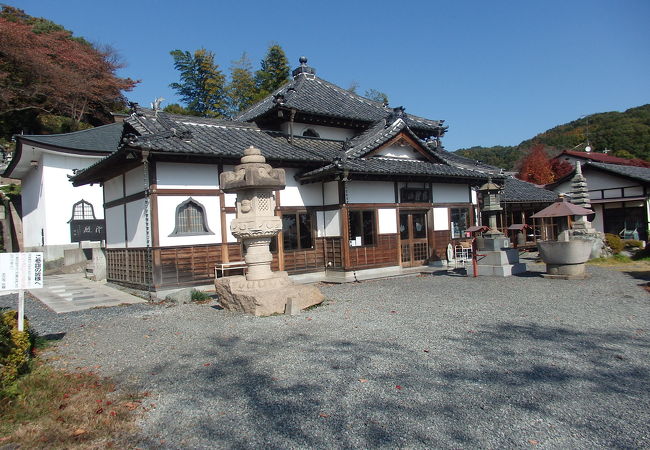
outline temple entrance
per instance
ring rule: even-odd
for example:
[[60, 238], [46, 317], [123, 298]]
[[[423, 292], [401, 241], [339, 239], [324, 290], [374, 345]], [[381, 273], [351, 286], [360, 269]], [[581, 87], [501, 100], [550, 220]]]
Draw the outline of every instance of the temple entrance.
[[427, 234], [427, 216], [426, 211], [409, 211], [407, 212], [400, 212], [399, 217], [399, 227], [401, 246], [401, 266], [408, 267], [422, 265], [428, 257], [429, 253]]

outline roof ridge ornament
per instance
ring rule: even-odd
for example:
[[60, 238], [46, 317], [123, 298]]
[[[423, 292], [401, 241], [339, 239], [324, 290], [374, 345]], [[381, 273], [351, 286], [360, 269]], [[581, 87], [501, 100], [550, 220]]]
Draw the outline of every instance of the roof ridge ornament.
[[392, 112], [389, 113], [386, 118], [386, 128], [394, 123], [399, 119], [402, 119], [407, 124], [407, 115], [403, 106], [399, 106], [392, 109]]
[[300, 66], [293, 70], [292, 74], [295, 80], [301, 74], [309, 75], [313, 76], [310, 78], [315, 78], [316, 69], [307, 65], [308, 60], [306, 56], [302, 56], [299, 58]]

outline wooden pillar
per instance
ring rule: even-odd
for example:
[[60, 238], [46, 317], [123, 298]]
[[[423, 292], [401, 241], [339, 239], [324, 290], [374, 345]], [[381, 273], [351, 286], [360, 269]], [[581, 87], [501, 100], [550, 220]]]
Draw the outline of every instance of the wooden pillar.
[[224, 192], [220, 190], [218, 195], [219, 197], [220, 208], [221, 248], [221, 262], [229, 262], [228, 240], [227, 227], [227, 220], [226, 211], [225, 196]]
[[351, 265], [350, 259], [349, 236], [349, 213], [347, 205], [342, 205], [340, 210], [341, 216], [341, 235], [342, 239], [341, 248], [343, 255], [343, 266], [344, 270], [350, 269]]

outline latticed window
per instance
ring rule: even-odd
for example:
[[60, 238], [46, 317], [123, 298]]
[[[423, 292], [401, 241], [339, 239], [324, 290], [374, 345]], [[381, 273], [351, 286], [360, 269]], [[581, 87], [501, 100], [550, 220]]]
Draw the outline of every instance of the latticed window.
[[190, 198], [177, 207], [175, 221], [175, 228], [172, 235], [191, 234], [213, 234], [209, 229], [205, 220], [205, 213], [204, 208], [201, 204]]
[[284, 250], [296, 250], [313, 248], [313, 242], [312, 219], [310, 214], [306, 212], [299, 213], [283, 214], [282, 218], [283, 246]]
[[72, 218], [71, 220], [91, 220], [95, 219], [94, 210], [92, 204], [84, 200], [81, 200], [73, 205]]

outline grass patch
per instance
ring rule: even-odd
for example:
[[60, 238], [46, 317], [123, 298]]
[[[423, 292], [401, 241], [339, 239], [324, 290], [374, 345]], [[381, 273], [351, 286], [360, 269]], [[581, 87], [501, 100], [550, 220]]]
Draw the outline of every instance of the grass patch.
[[609, 265], [628, 264], [632, 262], [631, 258], [627, 256], [619, 254], [616, 254], [610, 257], [600, 258], [596, 258], [592, 259], [587, 262], [588, 264], [597, 265]]
[[136, 441], [135, 411], [146, 410], [141, 401], [144, 396], [136, 396], [117, 393], [113, 384], [90, 372], [73, 373], [49, 368], [40, 362], [34, 369], [0, 392], [0, 446], [8, 444], [16, 444], [21, 448], [39, 449], [80, 448], [134, 448]]
[[206, 292], [193, 289], [191, 292], [191, 301], [195, 303], [204, 303], [208, 302], [212, 300], [212, 297], [208, 294]]

